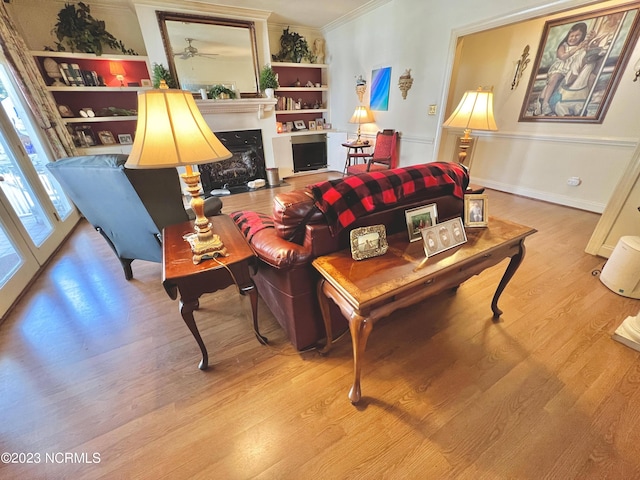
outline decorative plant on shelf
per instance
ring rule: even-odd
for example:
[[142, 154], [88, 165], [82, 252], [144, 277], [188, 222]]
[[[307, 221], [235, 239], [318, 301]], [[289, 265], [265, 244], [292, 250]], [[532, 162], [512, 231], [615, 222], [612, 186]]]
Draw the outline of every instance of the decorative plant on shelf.
[[225, 98], [236, 99], [236, 92], [221, 84], [217, 84], [208, 89], [208, 94], [209, 98], [216, 99], [221, 99]]
[[[55, 44], [57, 51], [66, 51], [68, 47], [72, 52], [94, 53], [101, 56], [105, 45], [126, 55], [138, 55], [135, 51], [124, 46], [123, 42], [117, 39], [106, 30], [104, 21], [98, 20], [91, 15], [89, 6], [79, 1], [77, 5], [67, 3], [58, 13], [57, 21], [52, 32], [58, 40]], [[46, 50], [54, 50], [49, 47], [45, 47]]]
[[299, 63], [304, 59], [308, 60], [311, 63], [315, 62], [316, 57], [310, 50], [307, 42], [305, 38], [296, 32], [290, 32], [288, 26], [283, 32], [280, 39], [280, 43], [281, 51], [276, 55], [272, 55], [273, 61], [290, 62]]
[[273, 90], [279, 88], [278, 75], [275, 73], [270, 65], [265, 65], [261, 70], [259, 78], [260, 90], [264, 92], [268, 96], [266, 97], [272, 98], [274, 93]]
[[163, 64], [154, 63], [152, 71], [153, 77], [153, 87], [157, 89], [160, 87], [161, 80], [164, 80], [169, 88], [178, 88], [177, 85], [170, 72]]

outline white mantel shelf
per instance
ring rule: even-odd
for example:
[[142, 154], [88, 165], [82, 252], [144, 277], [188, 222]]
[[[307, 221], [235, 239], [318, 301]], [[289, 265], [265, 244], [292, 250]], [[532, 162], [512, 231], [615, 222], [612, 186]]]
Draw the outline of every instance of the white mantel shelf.
[[195, 100], [202, 114], [250, 113], [257, 113], [260, 119], [264, 117], [264, 112], [273, 111], [278, 100], [270, 98], [250, 98], [248, 99], [235, 99], [213, 100]]

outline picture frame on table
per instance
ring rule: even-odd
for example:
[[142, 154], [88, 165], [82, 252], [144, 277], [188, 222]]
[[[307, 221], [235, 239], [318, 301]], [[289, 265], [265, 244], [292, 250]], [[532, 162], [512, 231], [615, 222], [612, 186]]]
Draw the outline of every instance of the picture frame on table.
[[464, 199], [464, 224], [468, 227], [488, 227], [488, 198], [486, 194], [465, 194]]
[[316, 124], [316, 130], [324, 130], [324, 119], [322, 118], [318, 118], [315, 120]]
[[420, 232], [424, 247], [425, 255], [429, 257], [458, 246], [467, 242], [467, 238], [461, 216], [421, 230]]
[[133, 138], [131, 134], [118, 134], [118, 140], [120, 144], [133, 144]]
[[114, 136], [112, 132], [108, 131], [104, 130], [106, 131], [99, 131], [98, 133], [98, 137], [100, 141], [103, 145], [112, 145], [117, 143]]
[[422, 229], [433, 226], [437, 223], [437, 205], [434, 203], [411, 209], [405, 211], [405, 214], [410, 243], [422, 239], [421, 232]]
[[518, 121], [538, 121], [572, 123], [602, 123], [638, 37], [640, 16], [640, 7], [635, 2], [546, 21], [544, 27]]
[[355, 261], [384, 255], [388, 249], [388, 244], [386, 236], [386, 230], [384, 225], [374, 225], [353, 229], [350, 233], [350, 241], [352, 257]]
[[308, 129], [311, 130], [316, 130], [316, 121], [310, 119]]
[[306, 130], [307, 128], [305, 123], [304, 120], [295, 120], [293, 123], [296, 130]]

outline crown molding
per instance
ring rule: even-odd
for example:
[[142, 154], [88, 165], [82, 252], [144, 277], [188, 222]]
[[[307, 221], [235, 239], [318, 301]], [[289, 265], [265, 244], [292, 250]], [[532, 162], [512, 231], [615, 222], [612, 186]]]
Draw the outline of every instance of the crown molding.
[[324, 26], [320, 30], [324, 33], [333, 30], [371, 11], [375, 10], [384, 5], [391, 2], [393, 0], [371, 0], [371, 1], [333, 21]]

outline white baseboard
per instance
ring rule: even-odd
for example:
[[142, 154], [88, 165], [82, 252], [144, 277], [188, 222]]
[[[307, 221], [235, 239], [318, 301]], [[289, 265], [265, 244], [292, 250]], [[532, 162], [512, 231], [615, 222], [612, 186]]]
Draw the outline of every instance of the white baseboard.
[[476, 185], [481, 185], [487, 188], [523, 196], [578, 209], [598, 213], [603, 213], [606, 204], [584, 200], [577, 199], [563, 195], [522, 187], [515, 185], [507, 184], [477, 177], [473, 177], [472, 183]]

